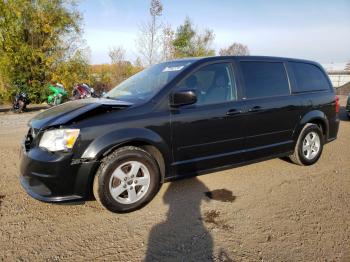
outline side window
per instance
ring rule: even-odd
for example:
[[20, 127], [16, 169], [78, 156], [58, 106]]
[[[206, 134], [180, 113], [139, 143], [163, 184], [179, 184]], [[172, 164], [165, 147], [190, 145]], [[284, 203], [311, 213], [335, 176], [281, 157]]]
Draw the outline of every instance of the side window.
[[315, 91], [328, 90], [330, 87], [326, 77], [322, 71], [316, 66], [311, 64], [296, 62], [290, 62], [290, 64], [293, 70], [296, 81], [297, 86], [294, 88], [293, 92], [302, 92]]
[[282, 62], [265, 62], [245, 61], [240, 63], [242, 72], [245, 84], [245, 90], [246, 98], [251, 98], [266, 97], [273, 96], [286, 95], [290, 94], [288, 78], [287, 79], [286, 71]]
[[188, 89], [195, 90], [197, 97], [197, 105], [213, 104], [226, 102], [236, 100], [237, 96], [235, 82], [231, 75], [231, 69], [230, 64], [226, 63], [219, 63], [217, 64], [212, 64], [201, 68], [194, 73], [187, 77], [183, 80], [177, 85], [177, 89], [181, 89], [184, 90]]

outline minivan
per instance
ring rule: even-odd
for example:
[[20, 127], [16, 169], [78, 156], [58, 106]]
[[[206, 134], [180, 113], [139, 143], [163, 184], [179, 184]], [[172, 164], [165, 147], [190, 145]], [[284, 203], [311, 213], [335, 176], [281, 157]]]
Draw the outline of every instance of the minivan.
[[40, 113], [29, 122], [29, 130], [22, 144], [21, 157], [21, 184], [28, 194], [37, 199], [50, 202], [67, 201], [87, 198], [93, 194], [99, 203], [111, 212], [128, 212], [142, 207], [154, 197], [163, 183], [171, 180], [239, 166], [268, 159], [288, 156], [297, 165], [312, 165], [320, 158], [324, 144], [336, 139], [339, 125], [339, 100], [335, 94], [331, 83], [323, 68], [316, 62], [286, 58], [247, 56], [216, 57], [182, 59], [156, 64], [136, 74], [109, 91], [104, 97], [68, 102]]

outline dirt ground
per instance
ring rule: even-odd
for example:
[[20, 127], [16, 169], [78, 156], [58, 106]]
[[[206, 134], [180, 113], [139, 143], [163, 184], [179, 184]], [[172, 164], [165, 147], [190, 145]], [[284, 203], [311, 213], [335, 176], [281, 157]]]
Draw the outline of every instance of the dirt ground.
[[[156, 261], [202, 261], [206, 260], [227, 261], [350, 261], [350, 122], [346, 117], [342, 107], [340, 129], [337, 140], [325, 146], [322, 157], [316, 165], [309, 167], [301, 167], [280, 159], [272, 160], [180, 181], [165, 184], [152, 202], [142, 209], [129, 214], [114, 214], [102, 209], [95, 200], [77, 204], [48, 204], [32, 199], [22, 189], [19, 183], [19, 142], [27, 130], [26, 123], [37, 112], [31, 112], [18, 115], [7, 113], [0, 113], [0, 261], [49, 261], [72, 260]], [[342, 97], [343, 106], [346, 98]]]

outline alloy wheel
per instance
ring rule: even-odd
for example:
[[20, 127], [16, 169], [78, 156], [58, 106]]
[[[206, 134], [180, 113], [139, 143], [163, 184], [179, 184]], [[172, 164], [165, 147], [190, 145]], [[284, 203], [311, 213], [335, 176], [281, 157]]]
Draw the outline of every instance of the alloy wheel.
[[302, 150], [303, 154], [306, 159], [311, 160], [315, 158], [318, 154], [320, 150], [320, 139], [319, 135], [315, 132], [309, 132], [305, 137], [303, 141], [303, 145]]
[[118, 166], [112, 174], [110, 179], [109, 186], [110, 193], [114, 199], [118, 202], [122, 204], [131, 204], [136, 202], [142, 198], [147, 192], [150, 185], [150, 174], [148, 168], [142, 163], [138, 161], [128, 161]]

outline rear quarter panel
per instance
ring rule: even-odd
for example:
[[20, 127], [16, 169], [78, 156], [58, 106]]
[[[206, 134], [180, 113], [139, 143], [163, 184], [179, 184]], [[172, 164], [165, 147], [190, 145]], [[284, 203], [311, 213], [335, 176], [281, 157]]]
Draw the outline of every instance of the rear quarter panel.
[[338, 113], [335, 112], [335, 105], [336, 101], [335, 94], [333, 87], [329, 78], [322, 66], [317, 63], [309, 61], [304, 61], [305, 63], [309, 63], [314, 65], [320, 69], [325, 76], [328, 82], [329, 86], [329, 90], [319, 91], [315, 91], [299, 93], [294, 93], [294, 90], [298, 90], [296, 89], [297, 84], [294, 73], [290, 65], [287, 64], [289, 78], [291, 84], [292, 96], [297, 97], [300, 101], [302, 108], [300, 117], [300, 121], [295, 128], [294, 137], [295, 142], [298, 137], [301, 130], [306, 123], [317, 121], [320, 122], [321, 120], [323, 124], [322, 126], [324, 130], [326, 142], [332, 140], [336, 138], [339, 126], [339, 118]]

